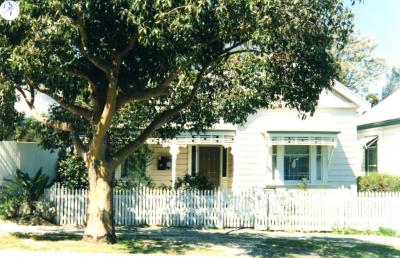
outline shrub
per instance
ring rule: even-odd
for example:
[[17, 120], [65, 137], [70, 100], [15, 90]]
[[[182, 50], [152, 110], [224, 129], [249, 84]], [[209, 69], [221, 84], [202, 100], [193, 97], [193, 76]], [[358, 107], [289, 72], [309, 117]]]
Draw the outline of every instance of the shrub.
[[390, 228], [380, 227], [379, 227], [378, 231], [380, 235], [387, 236], [396, 236], [397, 232], [396, 230]]
[[363, 191], [382, 192], [396, 192], [400, 191], [400, 177], [381, 173], [371, 173], [365, 176], [358, 177], [357, 183], [358, 187], [358, 191], [365, 192]]
[[62, 185], [69, 189], [88, 189], [87, 169], [85, 163], [81, 157], [75, 155], [70, 151], [61, 151], [59, 155], [59, 160], [57, 166], [57, 177], [56, 181]]
[[150, 188], [155, 188], [156, 186], [154, 182], [149, 178], [147, 179], [149, 180], [144, 180], [143, 182], [139, 181], [140, 182], [133, 180], [128, 179], [126, 180], [118, 180], [115, 182], [114, 189], [119, 190], [127, 190], [134, 188], [138, 186], [146, 186]]
[[126, 189], [131, 189], [137, 186], [146, 186], [152, 188], [156, 186], [154, 182], [151, 178], [146, 175], [146, 168], [150, 165], [153, 158], [153, 153], [147, 145], [143, 145], [134, 153], [128, 157], [124, 164], [123, 168], [126, 172], [127, 177], [123, 179], [116, 181], [114, 187], [121, 190]]
[[55, 208], [50, 204], [39, 200], [44, 192], [49, 180], [48, 176], [42, 173], [42, 169], [39, 169], [35, 176], [31, 178], [28, 174], [21, 171], [22, 170], [17, 170], [14, 179], [5, 179], [3, 186], [0, 189], [0, 217], [7, 219], [13, 219], [19, 222], [29, 222], [35, 224], [41, 224], [45, 221], [52, 221], [55, 216]]
[[191, 189], [206, 190], [210, 190], [214, 188], [214, 185], [210, 182], [208, 180], [205, 176], [199, 175], [190, 176], [192, 175], [186, 175], [182, 178], [178, 178], [176, 181], [175, 185], [175, 189]]

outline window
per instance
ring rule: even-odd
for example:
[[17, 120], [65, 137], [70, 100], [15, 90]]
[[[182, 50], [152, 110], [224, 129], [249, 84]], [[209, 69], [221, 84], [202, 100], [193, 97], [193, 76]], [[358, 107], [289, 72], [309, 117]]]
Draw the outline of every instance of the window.
[[366, 173], [377, 172], [378, 170], [377, 154], [378, 142], [376, 137], [376, 140], [369, 144], [367, 146], [365, 150], [365, 169]]
[[309, 179], [310, 169], [310, 155], [309, 146], [301, 145], [295, 145], [291, 146], [285, 146], [284, 161], [284, 180], [296, 180]]

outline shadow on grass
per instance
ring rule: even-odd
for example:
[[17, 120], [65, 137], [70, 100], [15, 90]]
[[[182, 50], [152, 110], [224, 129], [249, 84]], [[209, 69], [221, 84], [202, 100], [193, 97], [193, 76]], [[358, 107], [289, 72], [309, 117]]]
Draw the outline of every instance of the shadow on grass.
[[82, 235], [78, 234], [64, 233], [49, 233], [45, 234], [21, 233], [14, 233], [10, 235], [17, 237], [17, 238], [21, 239], [30, 239], [38, 241], [50, 241], [54, 242], [61, 241], [78, 241], [82, 239]]
[[129, 253], [136, 254], [168, 254], [183, 255], [187, 253], [188, 251], [192, 251], [194, 247], [190, 243], [186, 243], [182, 241], [169, 240], [157, 239], [152, 239], [130, 238], [123, 238], [118, 241], [118, 243], [128, 250]]
[[[363, 241], [358, 239], [345, 237], [346, 238], [338, 237], [333, 238], [312, 236], [308, 237], [271, 237], [266, 235], [254, 233], [241, 233], [235, 232], [232, 234], [219, 231], [205, 231], [174, 228], [176, 229], [150, 229], [142, 232], [122, 231], [117, 244], [113, 245], [114, 250], [131, 253], [144, 254], [175, 254], [182, 255], [189, 252], [203, 254], [224, 255], [221, 253], [215, 253], [215, 247], [224, 247], [233, 248], [236, 250], [240, 249], [241, 254], [256, 257], [292, 257], [297, 255], [314, 256], [345, 257], [352, 257], [356, 258], [369, 257], [400, 257], [400, 250], [390, 246]], [[13, 235], [20, 239], [31, 239], [39, 241], [49, 241], [53, 242], [72, 241], [80, 242], [82, 235], [78, 234], [52, 233], [38, 235], [21, 233], [18, 233]]]
[[262, 250], [271, 257], [282, 257], [296, 255], [340, 257], [351, 257], [355, 258], [374, 257], [400, 257], [400, 251], [392, 247], [384, 245], [361, 241], [356, 239], [348, 238], [331, 238], [309, 237], [311, 238], [297, 239], [293, 239], [289, 238], [285, 239], [280, 238], [278, 239], [267, 239], [256, 245], [259, 250], [254, 254], [261, 256], [263, 255], [259, 252]]

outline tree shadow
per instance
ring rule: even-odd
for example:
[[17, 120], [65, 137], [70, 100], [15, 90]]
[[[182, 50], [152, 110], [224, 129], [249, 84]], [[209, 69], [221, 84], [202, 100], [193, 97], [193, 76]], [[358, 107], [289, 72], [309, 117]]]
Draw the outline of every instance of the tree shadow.
[[[225, 231], [209, 230], [197, 230], [182, 228], [151, 228], [149, 229], [132, 230], [130, 229], [120, 230], [118, 234], [118, 243], [113, 247], [124, 252], [139, 254], [166, 254], [183, 255], [188, 253], [192, 253], [196, 254], [197, 249], [200, 254], [210, 254], [219, 256], [224, 254], [221, 248], [231, 248], [235, 250], [234, 255], [245, 255], [253, 257], [291, 257], [300, 255], [309, 256], [350, 257], [354, 258], [373, 257], [400, 257], [400, 250], [388, 245], [379, 244], [350, 237], [327, 237], [319, 236], [287, 237], [273, 236], [260, 232], [242, 232], [239, 230]], [[75, 241], [80, 242], [83, 233], [54, 233], [40, 234], [14, 233], [13, 236], [22, 239], [31, 239], [39, 241]], [[233, 252], [228, 255], [232, 256]]]
[[[240, 249], [239, 255], [246, 255], [254, 257], [290, 257], [298, 255], [310, 256], [349, 257], [359, 258], [366, 257], [400, 257], [400, 250], [388, 245], [380, 244], [349, 237], [318, 237], [314, 236], [306, 237], [272, 237], [262, 233], [239, 233], [239, 231], [222, 232], [218, 231], [208, 231], [174, 228], [176, 229], [162, 229], [146, 230], [146, 232], [137, 232], [132, 234], [137, 241], [142, 241], [145, 239], [157, 239], [159, 245], [155, 247], [151, 247], [147, 250], [141, 250], [141, 252], [150, 253], [155, 250], [158, 252], [164, 252], [165, 250], [177, 248], [177, 254], [182, 254], [194, 248], [205, 249], [210, 249], [216, 246], [222, 246], [230, 248]], [[129, 239], [129, 232], [125, 232], [128, 234], [123, 237]]]
[[54, 242], [59, 241], [78, 241], [82, 239], [82, 235], [81, 234], [69, 233], [44, 233], [46, 234], [24, 233], [16, 232], [11, 234], [11, 235], [21, 239], [30, 239], [38, 241], [50, 241]]

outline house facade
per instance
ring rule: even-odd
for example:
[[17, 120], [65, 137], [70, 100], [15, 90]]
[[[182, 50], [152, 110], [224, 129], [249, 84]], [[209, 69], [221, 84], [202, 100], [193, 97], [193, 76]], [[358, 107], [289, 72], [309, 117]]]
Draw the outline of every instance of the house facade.
[[[337, 82], [332, 90], [322, 92], [314, 115], [303, 120], [299, 116], [297, 111], [282, 108], [270, 110], [259, 110], [256, 114], [249, 116], [246, 123], [242, 125], [218, 124], [211, 129], [199, 135], [183, 134], [172, 140], [161, 141], [157, 139], [149, 139], [147, 143], [153, 152], [153, 158], [146, 170], [146, 174], [157, 184], [173, 185], [177, 179], [187, 174], [198, 174], [206, 176], [215, 186], [233, 189], [252, 187], [267, 187], [271, 188], [288, 187], [297, 187], [302, 180], [311, 188], [327, 188], [348, 187], [356, 183], [356, 177], [361, 175], [359, 150], [357, 140], [357, 119], [364, 112], [370, 108], [369, 104], [346, 87]], [[117, 179], [121, 173], [119, 169], [116, 174]]]
[[358, 125], [358, 139], [360, 143], [361, 167], [363, 174], [366, 174], [372, 172], [381, 172], [400, 176], [400, 161], [397, 149], [400, 144], [400, 90], [398, 90], [389, 96], [359, 118]]

